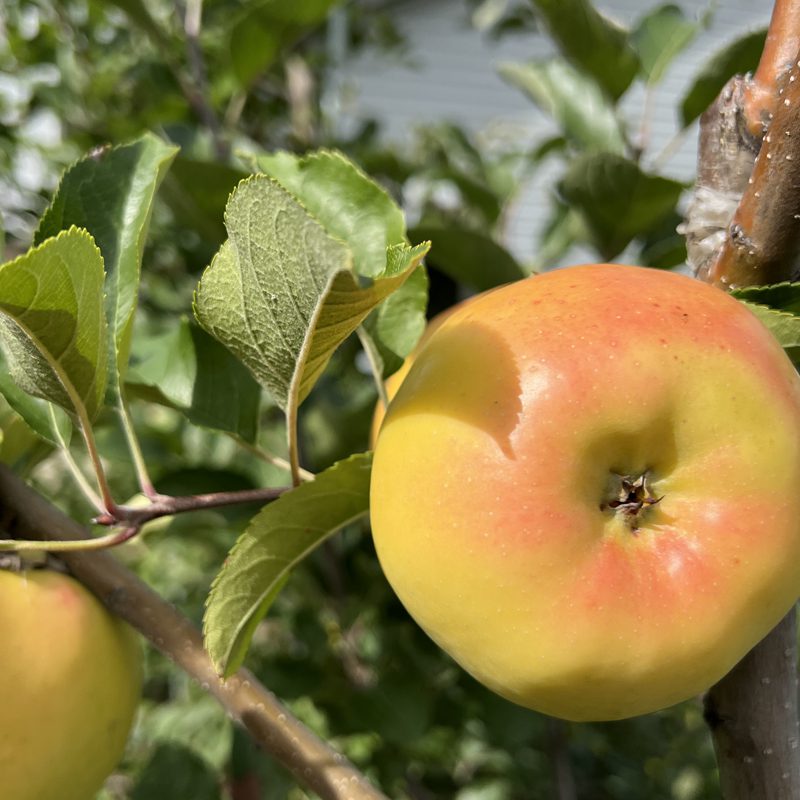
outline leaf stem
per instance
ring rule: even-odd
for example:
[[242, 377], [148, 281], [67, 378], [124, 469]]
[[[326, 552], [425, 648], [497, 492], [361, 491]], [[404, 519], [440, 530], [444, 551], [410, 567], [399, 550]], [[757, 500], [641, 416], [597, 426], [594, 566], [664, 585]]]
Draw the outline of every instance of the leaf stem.
[[66, 441], [63, 436], [57, 422], [53, 405], [48, 404], [52, 432], [58, 443], [59, 449], [74, 480], [90, 504], [99, 512], [105, 511], [105, 507], [102, 499], [89, 483], [73, 456]]
[[116, 508], [116, 504], [111, 493], [103, 465], [96, 444], [90, 422], [86, 416], [79, 411], [78, 415], [79, 425], [86, 447], [93, 465], [100, 494], [102, 498], [102, 505], [108, 513], [113, 513]]
[[363, 326], [359, 326], [357, 330], [357, 334], [367, 358], [374, 380], [380, 401], [383, 405], [384, 410], [388, 408], [389, 400], [382, 374], [382, 370], [375, 356], [374, 345], [369, 340]]
[[146, 523], [162, 517], [203, 509], [253, 502], [271, 502], [287, 491], [289, 487], [279, 487], [183, 496], [167, 496], [157, 495], [146, 507], [115, 506], [113, 512], [101, 510], [101, 514], [94, 520], [94, 524], [116, 527], [115, 531], [103, 536], [77, 539], [68, 541], [46, 540], [0, 539], [0, 552], [42, 551], [47, 552], [70, 552], [100, 550], [120, 545], [137, 536]]
[[[232, 432], [225, 432], [229, 437], [239, 445], [258, 458], [271, 465], [287, 471], [291, 471], [291, 465], [287, 460], [279, 456], [273, 454], [259, 446], [249, 442]], [[300, 467], [299, 469], [300, 477], [305, 481], [310, 481], [316, 477], [314, 473]]]
[[121, 387], [119, 388], [117, 410], [127, 442], [142, 493], [151, 500], [157, 498], [158, 494], [151, 480], [138, 438], [131, 419], [129, 405]]
[[129, 526], [103, 536], [69, 540], [35, 540], [13, 539], [0, 539], [0, 552], [69, 552], [101, 550], [106, 548], [113, 547], [128, 541], [139, 533], [140, 526]]
[[286, 413], [287, 437], [290, 471], [293, 486], [299, 486], [301, 482], [301, 468], [299, 462], [298, 421], [298, 404], [295, 402], [289, 402]]

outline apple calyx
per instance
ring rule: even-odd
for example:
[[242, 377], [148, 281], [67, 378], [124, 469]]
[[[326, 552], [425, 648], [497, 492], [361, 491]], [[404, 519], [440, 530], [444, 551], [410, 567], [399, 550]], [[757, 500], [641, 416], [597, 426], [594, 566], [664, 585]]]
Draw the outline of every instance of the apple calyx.
[[637, 476], [621, 475], [612, 472], [612, 481], [608, 495], [611, 499], [605, 500], [600, 506], [603, 511], [611, 511], [623, 518], [634, 533], [639, 529], [639, 524], [648, 508], [658, 503], [663, 499], [663, 495], [658, 497], [654, 494], [648, 484], [648, 470]]

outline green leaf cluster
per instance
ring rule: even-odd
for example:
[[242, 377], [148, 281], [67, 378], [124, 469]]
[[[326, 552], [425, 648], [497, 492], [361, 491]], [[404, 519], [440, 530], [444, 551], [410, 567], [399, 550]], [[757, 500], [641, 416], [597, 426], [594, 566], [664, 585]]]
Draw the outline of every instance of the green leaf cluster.
[[[621, 110], [620, 102], [633, 83], [641, 82], [649, 102], [674, 60], [710, 22], [714, 10], [708, 10], [694, 21], [676, 4], [666, 3], [647, 10], [628, 28], [604, 16], [589, 0], [562, 2], [532, 0], [535, 16], [549, 34], [558, 51], [555, 56], [526, 63], [504, 63], [498, 73], [557, 123], [559, 134], [536, 147], [527, 158], [532, 170], [548, 157], [564, 162], [550, 218], [543, 228], [534, 269], [543, 269], [561, 261], [575, 245], [592, 246], [602, 261], [618, 257], [646, 266], [673, 267], [685, 261], [685, 247], [673, 229], [679, 220], [678, 205], [687, 186], [662, 172], [666, 154], [648, 154], [646, 102], [636, 133]], [[693, 80], [682, 101], [681, 123], [688, 127], [713, 100], [730, 76], [754, 69], [763, 43], [762, 31], [737, 40], [712, 57]], [[674, 234], [665, 237], [664, 231], [671, 226]]]
[[[120, 378], [124, 377], [144, 243], [156, 189], [176, 150], [149, 134], [131, 143], [94, 152], [66, 170], [52, 203], [42, 217], [32, 250], [0, 267], [0, 301], [3, 357], [18, 387], [33, 396], [62, 408], [90, 436], [92, 423], [105, 402], [107, 384], [117, 394]], [[52, 441], [41, 407], [9, 385], [7, 399], [36, 431]]]
[[[263, 171], [239, 184], [228, 201], [224, 218], [228, 237], [202, 277], [195, 295], [195, 313], [202, 326], [239, 358], [287, 416], [290, 454], [297, 449], [297, 412], [338, 348], [364, 323], [360, 336], [376, 362], [387, 351], [400, 361], [411, 349], [424, 323], [425, 292], [413, 284], [411, 292], [403, 292], [413, 273], [425, 276], [419, 265], [430, 245], [407, 245], [403, 216], [388, 195], [342, 155], [324, 151], [301, 158], [285, 153], [258, 156], [254, 164]], [[205, 622], [206, 640], [214, 662], [227, 674], [241, 663], [257, 624], [287, 577], [287, 570], [333, 532], [368, 512], [368, 461], [356, 459], [335, 466], [265, 508], [233, 548], [209, 598]], [[390, 309], [382, 318], [382, 303]]]
[[362, 288], [353, 269], [353, 254], [346, 244], [332, 236], [302, 205], [273, 178], [257, 175], [238, 186], [225, 209], [228, 238], [199, 283], [195, 299], [195, 312], [200, 323], [238, 356], [283, 410], [292, 415], [308, 394], [335, 350], [385, 298], [403, 284], [423, 258], [428, 246], [411, 248], [403, 244], [392, 244], [382, 252], [383, 266], [369, 287]]

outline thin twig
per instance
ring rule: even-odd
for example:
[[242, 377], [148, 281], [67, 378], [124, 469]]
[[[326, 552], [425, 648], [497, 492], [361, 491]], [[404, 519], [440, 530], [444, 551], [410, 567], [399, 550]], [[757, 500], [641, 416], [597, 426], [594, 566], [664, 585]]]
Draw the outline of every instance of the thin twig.
[[104, 511], [95, 518], [94, 523], [105, 526], [113, 526], [117, 530], [104, 536], [86, 537], [65, 542], [44, 540], [0, 539], [0, 552], [12, 552], [35, 551], [58, 552], [96, 551], [120, 545], [137, 536], [146, 523], [164, 517], [197, 510], [255, 502], [267, 503], [276, 499], [289, 487], [257, 489], [184, 496], [170, 496], [158, 495], [145, 507], [115, 505], [113, 513]]
[[[298, 783], [326, 800], [386, 800], [385, 796], [371, 785], [347, 760], [309, 730], [246, 670], [240, 670], [225, 682], [219, 677], [203, 647], [202, 637], [192, 623], [107, 553], [65, 553], [61, 558], [75, 576], [115, 613], [139, 631], [158, 649], [217, 699], [234, 720], [240, 723], [263, 749], [294, 776]], [[33, 538], [42, 536], [70, 539], [85, 538], [86, 531], [26, 485], [4, 465], [0, 465], [0, 504], [4, 511], [6, 529], [13, 535]]]
[[42, 552], [59, 553], [85, 551], [96, 551], [113, 547], [128, 541], [138, 535], [140, 529], [139, 525], [122, 528], [104, 536], [84, 538], [66, 541], [33, 539], [0, 539], [0, 552]]
[[306, 148], [310, 146], [314, 138], [315, 131], [314, 122], [314, 100], [313, 95], [315, 87], [314, 77], [305, 60], [301, 55], [296, 52], [287, 57], [284, 62], [289, 109], [290, 122], [293, 136], [299, 144]]
[[93, 521], [97, 524], [109, 526], [122, 524], [139, 526], [159, 518], [198, 510], [258, 502], [267, 503], [274, 500], [287, 491], [290, 487], [280, 487], [276, 488], [262, 488], [180, 496], [159, 495], [147, 505], [141, 507], [127, 506], [117, 506], [113, 514], [102, 514]]

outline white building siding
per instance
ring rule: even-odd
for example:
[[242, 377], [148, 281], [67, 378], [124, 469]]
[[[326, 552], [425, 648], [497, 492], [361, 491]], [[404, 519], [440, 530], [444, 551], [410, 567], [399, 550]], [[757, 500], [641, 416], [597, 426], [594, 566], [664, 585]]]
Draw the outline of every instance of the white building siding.
[[[496, 65], [504, 61], [522, 61], [547, 57], [555, 52], [547, 37], [535, 35], [507, 36], [496, 42], [471, 27], [468, 6], [463, 0], [408, 0], [391, 5], [388, 10], [409, 46], [403, 61], [369, 53], [345, 60], [338, 73], [337, 116], [344, 131], [369, 118], [381, 120], [386, 139], [402, 147], [411, 143], [415, 127], [446, 121], [457, 123], [488, 143], [512, 139], [522, 143], [542, 140], [553, 126], [520, 92], [507, 86], [496, 74]], [[714, 13], [712, 24], [672, 64], [650, 102], [649, 141], [646, 154], [655, 157], [679, 131], [676, 116], [679, 103], [701, 66], [725, 44], [768, 23], [772, 4], [750, 0], [722, 0]], [[522, 261], [532, 259], [538, 232], [546, 221], [552, 170], [544, 170], [527, 186], [515, 208], [508, 227], [506, 244]], [[662, 171], [681, 179], [690, 179], [695, 172], [696, 126], [690, 129]], [[654, 5], [633, 0], [603, 0], [596, 5], [609, 16], [628, 26]], [[645, 102], [643, 87], [636, 84], [623, 99], [622, 108], [633, 135], [638, 132]], [[695, 18], [707, 10], [707, 2], [684, 2], [679, 4], [690, 18]]]

